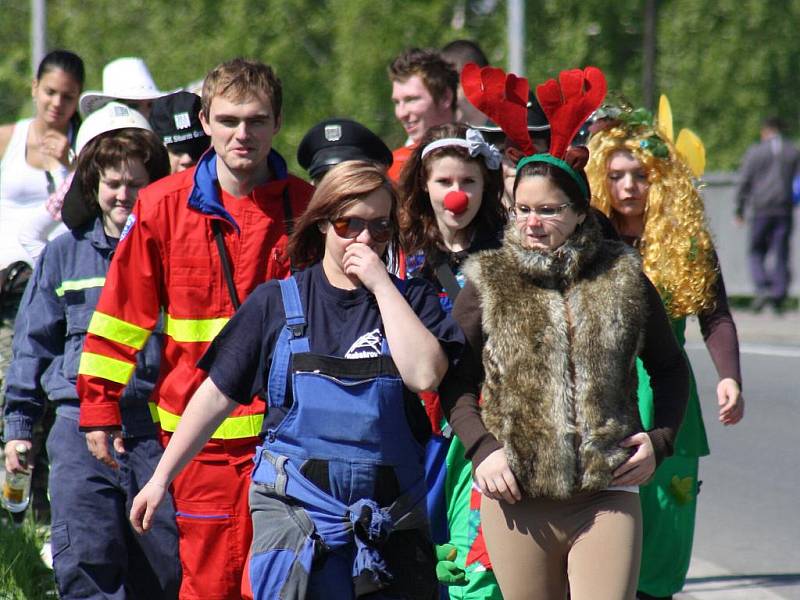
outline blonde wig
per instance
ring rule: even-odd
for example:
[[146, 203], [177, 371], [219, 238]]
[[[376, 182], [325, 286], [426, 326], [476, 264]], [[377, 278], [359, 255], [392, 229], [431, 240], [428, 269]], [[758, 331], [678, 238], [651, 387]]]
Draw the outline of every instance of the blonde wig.
[[[645, 273], [659, 291], [668, 313], [673, 319], [712, 310], [714, 306], [719, 269], [712, 239], [707, 226], [702, 199], [692, 180], [692, 172], [677, 153], [673, 144], [650, 127], [629, 128], [621, 124], [595, 133], [589, 143], [590, 158], [586, 170], [593, 195], [590, 203], [609, 217], [619, 231], [620, 217], [612, 208], [610, 188], [607, 178], [607, 165], [616, 151], [628, 151], [643, 165], [648, 177], [649, 188], [644, 217], [644, 231], [639, 244]], [[653, 154], [654, 147], [662, 158]]]

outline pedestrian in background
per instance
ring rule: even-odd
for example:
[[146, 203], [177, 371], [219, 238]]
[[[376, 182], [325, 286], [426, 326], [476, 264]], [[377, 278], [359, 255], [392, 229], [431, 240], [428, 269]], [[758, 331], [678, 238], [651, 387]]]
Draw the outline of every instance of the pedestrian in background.
[[[748, 244], [748, 256], [751, 275], [755, 289], [755, 297], [752, 306], [757, 312], [770, 303], [777, 311], [781, 310], [788, 292], [791, 276], [790, 261], [790, 242], [793, 226], [793, 180], [800, 170], [800, 153], [794, 145], [783, 137], [783, 122], [775, 117], [769, 117], [763, 120], [760, 133], [761, 141], [748, 149], [742, 161], [739, 172], [740, 180], [736, 195], [736, 219], [739, 224], [743, 224], [747, 212], [749, 229]], [[772, 267], [767, 266], [771, 257]]]
[[399, 181], [403, 166], [428, 129], [432, 127], [454, 121], [457, 103], [458, 72], [437, 50], [409, 48], [395, 58], [389, 68], [389, 78], [392, 84], [392, 98], [395, 116], [402, 126], [408, 137], [406, 143], [393, 151], [393, 163], [389, 171], [390, 178], [395, 182]]
[[198, 95], [184, 91], [180, 91], [157, 99], [153, 101], [149, 120], [154, 131], [161, 139], [167, 149], [170, 161], [171, 173], [176, 173], [187, 169], [195, 165], [202, 155], [210, 147], [210, 139], [203, 129], [200, 121], [201, 99]]

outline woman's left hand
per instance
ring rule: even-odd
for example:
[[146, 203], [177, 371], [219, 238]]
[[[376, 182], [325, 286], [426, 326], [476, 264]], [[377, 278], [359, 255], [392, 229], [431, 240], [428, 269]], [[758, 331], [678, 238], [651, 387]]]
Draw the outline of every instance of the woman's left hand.
[[392, 284], [386, 266], [378, 255], [368, 245], [358, 242], [350, 244], [345, 250], [342, 265], [345, 275], [354, 276], [371, 292], [375, 294], [377, 289], [386, 284]]
[[744, 402], [739, 385], [733, 378], [725, 378], [719, 381], [717, 388], [717, 395], [719, 407], [719, 421], [724, 425], [733, 425], [739, 422], [743, 418], [744, 412]]
[[57, 131], [49, 131], [42, 136], [39, 149], [42, 154], [49, 156], [55, 159], [64, 166], [70, 166], [69, 154], [70, 148], [69, 139], [63, 134]]
[[641, 485], [647, 482], [655, 471], [656, 465], [655, 452], [649, 436], [645, 433], [638, 433], [624, 439], [619, 445], [624, 448], [635, 447], [635, 452], [629, 459], [616, 469], [613, 474], [612, 486], [624, 486]]

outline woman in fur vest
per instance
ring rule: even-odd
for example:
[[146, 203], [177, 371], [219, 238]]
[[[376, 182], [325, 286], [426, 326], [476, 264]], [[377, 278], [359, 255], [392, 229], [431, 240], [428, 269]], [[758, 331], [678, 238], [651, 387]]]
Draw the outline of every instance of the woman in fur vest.
[[[464, 444], [477, 484], [485, 497], [480, 514], [491, 560], [505, 600], [527, 598], [563, 600], [569, 587], [572, 600], [634, 599], [638, 575], [642, 525], [637, 486], [647, 481], [664, 458], [670, 455], [688, 395], [688, 369], [657, 292], [642, 273], [640, 255], [620, 242], [605, 240], [589, 205], [589, 187], [583, 170], [549, 153], [524, 157], [516, 170], [513, 216], [501, 248], [474, 255], [465, 265], [467, 280], [452, 313], [464, 330], [468, 344], [459, 367], [447, 377], [439, 390], [447, 419]], [[637, 407], [636, 357], [640, 357], [651, 376], [656, 411], [653, 427], [644, 430]]]

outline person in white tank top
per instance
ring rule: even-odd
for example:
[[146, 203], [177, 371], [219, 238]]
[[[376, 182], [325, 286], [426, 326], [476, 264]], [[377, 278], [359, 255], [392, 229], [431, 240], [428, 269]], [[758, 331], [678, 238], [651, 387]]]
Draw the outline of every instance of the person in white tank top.
[[[32, 95], [36, 109], [34, 117], [0, 127], [0, 251], [0, 270], [21, 260], [33, 265], [33, 260], [20, 243], [18, 235], [35, 226], [38, 219], [46, 217], [53, 222], [45, 208], [45, 201], [60, 185], [73, 167], [74, 155], [72, 147], [73, 133], [77, 128], [77, 107], [84, 80], [84, 62], [75, 54], [60, 49], [47, 54], [40, 64], [32, 86]], [[59, 234], [57, 228], [51, 227], [50, 237]]]

